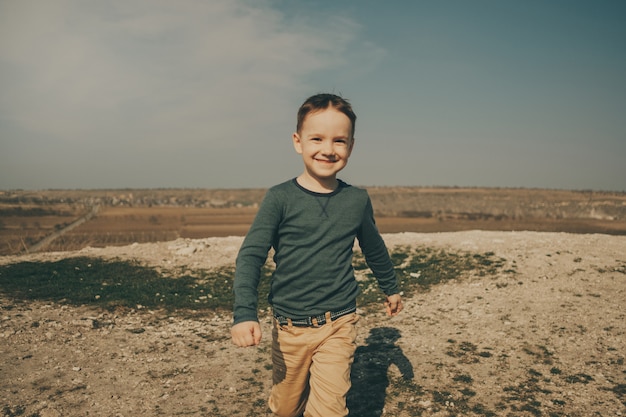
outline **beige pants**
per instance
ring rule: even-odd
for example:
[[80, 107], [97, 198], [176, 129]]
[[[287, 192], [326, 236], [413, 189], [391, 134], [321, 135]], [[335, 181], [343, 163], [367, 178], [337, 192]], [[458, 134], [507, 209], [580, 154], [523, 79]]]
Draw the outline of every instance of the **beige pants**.
[[346, 397], [351, 385], [350, 378], [350, 371], [356, 348], [356, 324], [358, 317], [356, 313], [352, 313], [318, 327], [299, 327], [287, 325], [281, 326], [274, 320], [272, 352], [273, 370], [273, 384], [268, 405], [277, 417], [343, 417], [347, 416]]

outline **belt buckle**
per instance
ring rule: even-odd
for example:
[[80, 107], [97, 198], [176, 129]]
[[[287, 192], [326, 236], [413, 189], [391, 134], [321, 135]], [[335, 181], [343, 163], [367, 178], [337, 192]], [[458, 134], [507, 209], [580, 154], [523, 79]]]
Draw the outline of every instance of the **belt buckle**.
[[320, 327], [326, 324], [326, 319], [324, 316], [320, 315], [318, 316], [311, 316], [306, 318], [306, 321], [309, 327]]

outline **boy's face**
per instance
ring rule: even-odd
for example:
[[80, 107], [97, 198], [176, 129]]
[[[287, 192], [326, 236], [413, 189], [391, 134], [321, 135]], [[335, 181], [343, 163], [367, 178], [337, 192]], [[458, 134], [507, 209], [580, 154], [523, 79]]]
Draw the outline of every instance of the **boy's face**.
[[346, 115], [332, 107], [326, 109], [310, 113], [305, 118], [300, 131], [293, 134], [293, 141], [296, 152], [302, 155], [305, 167], [304, 175], [319, 184], [326, 185], [335, 182], [336, 174], [346, 166], [353, 147], [354, 141], [352, 135], [352, 125], [350, 120]]

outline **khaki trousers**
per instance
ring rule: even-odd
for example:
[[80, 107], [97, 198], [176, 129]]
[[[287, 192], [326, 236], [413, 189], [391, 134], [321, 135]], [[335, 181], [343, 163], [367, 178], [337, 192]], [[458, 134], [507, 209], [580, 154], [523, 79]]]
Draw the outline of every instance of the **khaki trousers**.
[[273, 373], [273, 385], [269, 400], [269, 407], [277, 417], [344, 417], [348, 415], [346, 404], [346, 396], [351, 386], [350, 371], [356, 348], [356, 324], [358, 317], [356, 313], [349, 314], [331, 322], [327, 312], [327, 323], [318, 327], [298, 327], [290, 325], [280, 325], [274, 320], [272, 351]]

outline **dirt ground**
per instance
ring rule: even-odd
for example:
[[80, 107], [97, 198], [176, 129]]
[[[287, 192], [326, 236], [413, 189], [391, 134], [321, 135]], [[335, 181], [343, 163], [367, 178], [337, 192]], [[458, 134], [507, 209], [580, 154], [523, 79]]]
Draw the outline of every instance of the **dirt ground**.
[[[557, 233], [468, 231], [448, 233], [403, 233], [383, 235], [389, 247], [422, 245], [454, 251], [493, 252], [516, 270], [515, 274], [470, 278], [442, 284], [406, 300], [406, 307], [399, 317], [390, 319], [381, 314], [364, 314], [359, 322], [359, 337], [350, 402], [355, 410], [366, 400], [375, 405], [350, 415], [362, 417], [399, 416], [626, 416], [626, 236]], [[259, 348], [235, 348], [229, 340], [230, 316], [181, 317], [142, 309], [108, 312], [89, 307], [72, 307], [41, 302], [21, 303], [0, 297], [0, 409], [3, 416], [269, 416], [266, 404], [271, 378], [269, 315], [263, 317], [264, 338]], [[168, 267], [210, 268], [232, 264], [242, 237], [184, 240], [65, 252], [0, 257], [0, 264], [29, 260], [54, 260], [70, 256], [92, 256], [139, 260], [149, 265]]]

